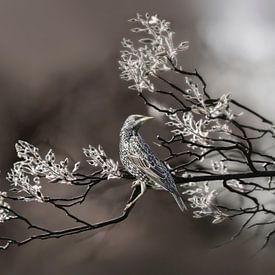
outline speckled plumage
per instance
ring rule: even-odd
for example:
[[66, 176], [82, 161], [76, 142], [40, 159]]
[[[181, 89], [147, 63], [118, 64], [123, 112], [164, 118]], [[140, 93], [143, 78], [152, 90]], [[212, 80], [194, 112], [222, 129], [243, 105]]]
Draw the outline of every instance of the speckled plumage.
[[120, 133], [120, 158], [122, 163], [126, 170], [136, 178], [138, 183], [143, 187], [142, 191], [143, 193], [148, 185], [155, 189], [168, 191], [172, 194], [182, 211], [186, 209], [186, 207], [177, 189], [171, 173], [163, 162], [157, 158], [150, 148], [144, 141], [138, 131], [140, 127], [150, 117], [146, 117], [139, 115], [130, 115], [125, 121]]

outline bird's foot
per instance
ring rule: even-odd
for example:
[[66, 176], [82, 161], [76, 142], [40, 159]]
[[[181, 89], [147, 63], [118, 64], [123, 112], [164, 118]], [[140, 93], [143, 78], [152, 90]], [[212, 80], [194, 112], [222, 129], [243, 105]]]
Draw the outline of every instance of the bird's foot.
[[132, 188], [133, 188], [139, 185], [140, 185], [140, 192], [136, 197], [136, 198], [131, 201], [127, 203], [124, 209], [124, 211], [125, 211], [132, 207], [136, 202], [144, 193], [146, 189], [146, 185], [145, 183], [138, 180], [134, 182], [133, 181]]

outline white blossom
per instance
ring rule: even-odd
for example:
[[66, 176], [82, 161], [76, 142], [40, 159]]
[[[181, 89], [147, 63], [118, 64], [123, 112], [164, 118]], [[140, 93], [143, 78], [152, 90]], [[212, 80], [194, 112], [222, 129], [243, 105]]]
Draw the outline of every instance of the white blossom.
[[[200, 111], [204, 114], [207, 112], [207, 108], [205, 103], [203, 94], [200, 90], [198, 85], [190, 78], [189, 77], [185, 77], [185, 81], [187, 85], [190, 88], [186, 89], [186, 93], [189, 95], [183, 95], [184, 97], [195, 104], [195, 107], [200, 106], [202, 106], [197, 110]], [[195, 110], [194, 108], [193, 112]]]
[[102, 169], [101, 174], [101, 175], [105, 175], [108, 179], [115, 178], [120, 178], [121, 174], [119, 170], [119, 164], [112, 159], [107, 157], [107, 156], [101, 145], [98, 146], [98, 148], [93, 147], [90, 144], [88, 149], [83, 148], [83, 152], [88, 159], [87, 162], [91, 165], [95, 167], [99, 167]]
[[[168, 114], [170, 121], [166, 123], [168, 126], [172, 126], [176, 129], [171, 130], [172, 133], [178, 135], [180, 134], [184, 136], [184, 137], [188, 137], [191, 142], [206, 146], [209, 142], [207, 138], [209, 134], [208, 126], [207, 128], [202, 119], [200, 119], [196, 121], [193, 116], [192, 112], [185, 112], [180, 119], [177, 113], [172, 114]], [[189, 145], [194, 149], [198, 146], [195, 145]]]
[[[193, 84], [188, 80], [189, 85], [193, 88], [188, 92], [189, 94], [188, 99], [197, 104], [192, 106], [191, 111], [184, 113], [180, 119], [177, 113], [173, 113], [167, 114], [169, 120], [166, 124], [173, 127], [172, 133], [178, 135], [182, 135], [188, 138], [192, 143], [196, 143], [199, 145], [207, 146], [212, 143], [211, 138], [211, 133], [219, 133], [220, 138], [223, 134], [227, 135], [231, 133], [231, 131], [228, 125], [230, 121], [234, 116], [231, 110], [228, 106], [229, 102], [228, 100], [228, 96], [223, 96], [218, 100], [214, 106], [212, 105], [208, 106], [205, 101], [197, 86]], [[225, 120], [220, 120], [219, 117], [224, 115], [229, 119]], [[190, 145], [193, 149], [197, 148], [196, 144]], [[205, 148], [201, 148], [202, 153], [206, 151]]]
[[189, 77], [185, 77], [185, 81], [188, 87], [189, 88], [184, 91], [188, 94], [187, 95], [183, 94], [184, 97], [188, 100], [193, 103], [192, 110], [195, 113], [204, 115], [205, 117], [209, 119], [213, 119], [225, 116], [228, 121], [232, 120], [236, 115], [231, 111], [230, 107], [230, 94], [223, 94], [219, 99], [214, 102], [211, 102], [211, 104], [206, 104], [206, 99], [203, 93], [200, 89], [198, 85]]
[[[170, 121], [166, 124], [175, 128], [171, 132], [174, 134], [179, 134], [189, 138], [190, 141], [199, 145], [207, 146], [211, 144], [211, 133], [219, 133], [220, 138], [222, 134], [228, 135], [232, 132], [228, 125], [235, 116], [229, 106], [230, 100], [229, 95], [223, 95], [217, 100], [209, 104], [202, 91], [200, 91], [199, 86], [188, 77], [184, 78], [189, 88], [185, 92], [187, 93], [182, 95], [192, 104], [191, 111], [184, 113], [180, 119], [177, 113], [167, 114]], [[202, 153], [206, 151], [206, 148], [201, 148]], [[195, 145], [190, 145], [194, 149], [198, 147]], [[223, 118], [227, 118], [222, 120], [219, 118]]]
[[41, 185], [40, 178], [45, 178], [53, 182], [69, 183], [75, 179], [74, 173], [75, 174], [79, 167], [79, 162], [74, 164], [74, 167], [71, 172], [68, 167], [69, 162], [67, 158], [59, 163], [55, 163], [56, 159], [54, 152], [50, 149], [43, 159], [39, 153], [39, 149], [33, 145], [25, 141], [19, 140], [15, 147], [17, 152], [17, 156], [23, 160], [14, 163], [13, 167], [7, 175], [7, 180], [10, 181], [13, 188], [12, 190], [20, 193], [24, 193], [28, 195], [28, 197], [24, 197], [25, 201], [36, 200], [34, 201], [43, 202], [44, 197], [41, 190]]
[[235, 116], [229, 106], [230, 100], [230, 96], [229, 94], [225, 94], [223, 95], [222, 95], [214, 106], [210, 106], [208, 109], [208, 115], [210, 118], [214, 118], [221, 117], [223, 114], [228, 120], [232, 120]]
[[15, 218], [13, 215], [12, 216], [9, 210], [10, 208], [10, 205], [5, 201], [4, 200], [7, 195], [7, 193], [5, 192], [1, 192], [0, 190], [0, 223], [2, 223], [10, 219]]
[[228, 170], [224, 162], [225, 161], [217, 161], [211, 160], [212, 169], [213, 171], [218, 173], [221, 174], [225, 174], [229, 171]]
[[239, 182], [241, 181], [235, 179], [231, 179], [232, 180], [228, 180], [226, 183], [228, 186], [239, 192], [245, 192], [249, 191], [249, 188], [243, 184]]
[[219, 192], [215, 189], [210, 189], [207, 182], [203, 183], [199, 183], [189, 182], [191, 183], [182, 184], [181, 186], [186, 188], [187, 190], [181, 193], [191, 196], [187, 199], [190, 203], [190, 207], [194, 209], [193, 212], [193, 218], [201, 218], [209, 216], [213, 218], [212, 223], [219, 223], [223, 221], [227, 218], [227, 215], [220, 210], [215, 204], [215, 200]]
[[170, 22], [159, 19], [157, 15], [150, 16], [148, 13], [144, 17], [138, 13], [136, 18], [129, 19], [129, 21], [137, 23], [141, 26], [131, 29], [132, 32], [146, 34], [146, 37], [139, 39], [140, 46], [136, 48], [132, 41], [124, 38], [122, 41], [122, 45], [124, 49], [121, 53], [121, 59], [119, 62], [121, 72], [121, 78], [127, 81], [134, 81], [133, 85], [129, 86], [130, 89], [137, 90], [141, 93], [143, 89], [153, 92], [155, 88], [150, 79], [151, 76], [156, 76], [158, 72], [168, 71], [171, 70], [171, 61], [175, 66], [177, 62], [177, 56], [179, 52], [188, 49], [188, 41], [182, 42], [177, 46], [174, 46], [173, 37], [174, 33], [170, 29]]

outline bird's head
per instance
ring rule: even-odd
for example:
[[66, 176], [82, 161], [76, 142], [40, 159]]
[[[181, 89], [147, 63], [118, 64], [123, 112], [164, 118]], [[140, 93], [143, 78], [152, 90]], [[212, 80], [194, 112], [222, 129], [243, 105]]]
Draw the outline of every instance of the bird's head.
[[153, 119], [153, 117], [145, 116], [136, 114], [132, 114], [134, 115], [130, 115], [125, 121], [124, 126], [125, 127], [132, 130], [137, 130], [147, 121], [151, 119]]

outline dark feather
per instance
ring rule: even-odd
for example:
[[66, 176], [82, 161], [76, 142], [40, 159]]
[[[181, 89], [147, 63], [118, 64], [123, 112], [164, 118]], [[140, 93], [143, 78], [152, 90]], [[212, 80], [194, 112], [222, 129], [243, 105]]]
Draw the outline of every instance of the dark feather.
[[[132, 162], [141, 171], [146, 175], [154, 182], [161, 186], [165, 189], [173, 193], [175, 192], [178, 193], [176, 189], [174, 181], [168, 169], [164, 163], [156, 157], [147, 144], [145, 144], [140, 136], [133, 136], [130, 141], [129, 150], [129, 158]], [[142, 144], [143, 146], [139, 145]]]

